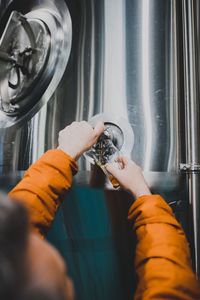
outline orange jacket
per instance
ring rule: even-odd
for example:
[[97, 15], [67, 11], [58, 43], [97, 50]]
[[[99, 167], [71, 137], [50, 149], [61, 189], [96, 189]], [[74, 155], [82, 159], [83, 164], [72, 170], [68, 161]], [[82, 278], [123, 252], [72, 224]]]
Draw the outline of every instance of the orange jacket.
[[[174, 217], [171, 209], [161, 197], [157, 195], [139, 197], [130, 208], [128, 219], [133, 222], [133, 226], [137, 241], [135, 262], [135, 266], [138, 277], [138, 284], [134, 299], [151, 299], [155, 300], [168, 299], [179, 299], [183, 300], [200, 299], [200, 295], [199, 286], [191, 267], [189, 248], [183, 231], [180, 225]], [[71, 187], [73, 175], [77, 172], [77, 165], [75, 161], [61, 150], [50, 150], [43, 155], [36, 163], [32, 165], [26, 173], [23, 179], [9, 194], [10, 197], [24, 203], [28, 210], [33, 228], [43, 239], [47, 232], [55, 216], [55, 214], [67, 190]]]

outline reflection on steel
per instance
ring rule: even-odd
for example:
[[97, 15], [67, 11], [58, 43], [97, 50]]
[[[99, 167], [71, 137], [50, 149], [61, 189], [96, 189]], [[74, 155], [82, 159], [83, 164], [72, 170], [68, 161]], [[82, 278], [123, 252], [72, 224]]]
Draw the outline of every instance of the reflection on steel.
[[142, 10], [143, 14], [142, 23], [142, 34], [141, 38], [142, 50], [142, 58], [141, 56], [142, 64], [142, 92], [143, 110], [145, 122], [146, 132], [146, 147], [144, 155], [144, 169], [148, 171], [150, 167], [153, 148], [153, 128], [152, 119], [151, 90], [151, 82], [150, 84], [151, 69], [150, 67], [151, 63], [149, 55], [149, 51], [151, 47], [151, 40], [149, 32], [149, 28], [151, 20], [150, 19], [150, 5], [149, 0], [142, 0]]
[[[198, 24], [199, 26], [199, 1], [191, 0], [192, 1], [183, 0], [183, 13], [184, 35], [184, 40], [185, 80], [185, 122], [186, 144], [186, 164], [199, 166], [200, 162], [200, 146], [199, 142], [200, 132], [200, 117], [199, 94], [199, 76], [198, 78], [199, 70], [199, 55], [200, 47], [199, 43], [200, 35], [198, 37], [199, 31]], [[187, 171], [188, 175], [188, 180], [189, 200], [192, 207], [192, 219], [194, 234], [195, 268], [198, 276], [200, 276], [200, 226], [200, 176], [199, 169], [195, 170], [191, 169]]]
[[[101, 1], [93, 6], [95, 17], [98, 8], [100, 18], [94, 21], [93, 32], [87, 32], [87, 21], [80, 38], [86, 37], [84, 43], [87, 47], [80, 48], [78, 58], [78, 70], [82, 70], [78, 75], [77, 103], [75, 116], [77, 120], [88, 119], [95, 113], [103, 112], [107, 113], [111, 111], [114, 116], [121, 116], [129, 120], [135, 135], [135, 141], [131, 156], [147, 172], [163, 172], [177, 172], [180, 160], [179, 149], [180, 142], [179, 138], [180, 132], [178, 117], [179, 94], [177, 90], [177, 84], [179, 73], [177, 62], [178, 51], [177, 38], [177, 28], [176, 19], [177, 11], [173, 1], [150, 1], [114, 1]], [[82, 161], [81, 166], [83, 170], [91, 168]], [[96, 77], [92, 76], [94, 70], [96, 70]], [[88, 76], [88, 69], [90, 73], [92, 77]], [[85, 1], [88, 5], [89, 1]]]
[[[178, 174], [180, 159], [180, 133], [178, 113], [179, 102], [178, 81], [179, 74], [178, 57], [179, 53], [177, 36], [179, 11], [173, 1], [145, 0], [140, 1], [132, 0], [124, 1], [120, 0], [102, 1], [97, 2], [92, 0], [76, 1], [80, 9], [76, 11], [71, 0], [66, 2], [71, 9], [73, 24], [76, 33], [73, 37], [72, 50], [72, 55], [62, 81], [49, 102], [30, 122], [18, 130], [18, 138], [22, 139], [18, 142], [14, 134], [10, 157], [11, 162], [14, 152], [21, 152], [17, 168], [24, 169], [39, 157], [45, 150], [56, 146], [58, 131], [74, 120], [88, 120], [95, 114], [112, 112], [112, 116], [117, 116], [127, 119], [133, 129], [135, 140], [131, 156], [146, 172], [155, 172], [166, 173]], [[80, 170], [91, 170], [91, 166], [83, 159], [80, 159]], [[45, 95], [50, 95], [47, 89]], [[12, 140], [10, 133], [8, 141]], [[4, 143], [8, 143], [5, 137]], [[10, 170], [14, 169], [12, 164]], [[33, 113], [33, 109], [29, 114]]]

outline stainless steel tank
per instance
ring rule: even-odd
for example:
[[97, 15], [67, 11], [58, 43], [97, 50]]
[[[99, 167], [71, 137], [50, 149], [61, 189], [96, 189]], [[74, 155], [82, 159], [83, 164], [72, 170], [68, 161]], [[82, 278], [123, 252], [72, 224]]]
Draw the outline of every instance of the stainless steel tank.
[[[131, 156], [144, 170], [145, 176], [153, 191], [163, 194], [168, 202], [173, 202], [175, 206], [188, 205], [189, 201], [184, 188], [187, 179], [185, 174], [180, 174], [180, 163], [183, 171], [187, 162], [187, 132], [192, 128], [187, 115], [186, 91], [187, 69], [192, 64], [186, 59], [189, 52], [187, 45], [191, 45], [191, 41], [186, 42], [189, 35], [187, 21], [187, 13], [193, 20], [194, 16], [187, 1], [183, 1], [163, 0], [102, 0], [30, 1], [29, 5], [15, 0], [9, 2], [1, 1], [1, 34], [8, 19], [8, 10], [16, 9], [23, 14], [29, 13], [35, 5], [64, 7], [70, 13], [63, 23], [67, 29], [72, 19], [72, 45], [70, 45], [70, 34], [61, 54], [66, 64], [65, 71], [61, 62], [54, 66], [52, 76], [56, 76], [57, 80], [53, 85], [50, 77], [44, 89], [36, 90], [36, 102], [16, 116], [8, 116], [5, 112], [0, 114], [1, 129], [0, 144], [0, 168], [3, 178], [13, 178], [13, 173], [17, 175], [35, 161], [48, 149], [56, 147], [58, 132], [73, 121], [89, 120], [94, 114], [105, 113], [111, 116], [122, 117], [128, 120], [134, 133], [135, 140]], [[108, 191], [104, 194], [102, 189], [94, 191], [89, 185], [102, 187], [95, 170], [91, 170], [91, 165], [82, 157], [79, 163], [80, 171], [75, 180], [75, 185], [69, 197], [70, 201], [64, 205], [56, 222], [57, 226], [50, 234], [50, 238], [61, 250], [71, 267], [71, 272], [76, 284], [79, 299], [131, 299], [133, 290], [131, 262], [133, 254], [133, 248], [130, 229], [125, 222], [130, 196], [122, 192]], [[191, 196], [193, 189], [189, 186], [190, 201], [193, 208], [199, 201]], [[62, 236], [60, 241], [55, 238], [55, 230], [60, 230]], [[107, 265], [110, 258], [109, 268], [101, 269], [102, 261]], [[60, 220], [64, 220], [64, 232]], [[114, 289], [114, 280], [119, 283]], [[55, 36], [51, 34], [51, 40], [54, 41]], [[94, 195], [98, 195], [94, 204]], [[192, 1], [194, 6], [199, 1]], [[195, 125], [199, 127], [197, 119]], [[196, 164], [200, 163], [197, 157]], [[199, 179], [195, 177], [199, 185]]]
[[[95, 1], [76, 1], [77, 10], [71, 11], [73, 22], [73, 42], [70, 60], [66, 69], [63, 79], [46, 106], [28, 123], [24, 122], [28, 136], [22, 140], [20, 152], [22, 157], [26, 159], [26, 164], [20, 162], [20, 169], [24, 169], [39, 157], [45, 150], [56, 146], [58, 131], [73, 120], [88, 120], [94, 115], [102, 112], [116, 116], [121, 116], [129, 120], [134, 132], [135, 140], [132, 157], [147, 172], [162, 172], [154, 177], [155, 181], [152, 185], [159, 184], [162, 176], [172, 184], [178, 182], [170, 179], [179, 170], [180, 154], [180, 127], [178, 113], [179, 98], [178, 83], [178, 73], [177, 26], [177, 13], [175, 5], [170, 1], [166, 1], [162, 4], [156, 1], [99, 1], [98, 5]], [[81, 165], [81, 170], [90, 170], [83, 159]], [[15, 146], [13, 151], [16, 152], [18, 138], [15, 133]], [[75, 6], [68, 1], [68, 6]]]

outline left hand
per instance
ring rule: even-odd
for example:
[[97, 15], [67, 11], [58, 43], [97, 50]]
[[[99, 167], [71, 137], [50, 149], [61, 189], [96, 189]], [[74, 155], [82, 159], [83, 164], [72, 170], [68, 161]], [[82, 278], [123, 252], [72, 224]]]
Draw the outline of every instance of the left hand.
[[149, 188], [142, 173], [142, 171], [140, 167], [133, 161], [127, 158], [122, 156], [123, 157], [118, 157], [117, 161], [122, 167], [121, 169], [116, 167], [116, 164], [108, 164], [106, 165], [106, 169], [120, 184], [123, 188], [131, 192], [135, 198], [137, 198], [143, 195], [150, 195], [151, 193]]
[[86, 151], [92, 147], [97, 141], [99, 137], [103, 132], [104, 130], [104, 126], [103, 122], [98, 122], [94, 129], [88, 122], [84, 121], [81, 121], [83, 122], [74, 122], [59, 132], [59, 136], [58, 143], [59, 144], [58, 148], [62, 150], [68, 154], [73, 158], [76, 160]]

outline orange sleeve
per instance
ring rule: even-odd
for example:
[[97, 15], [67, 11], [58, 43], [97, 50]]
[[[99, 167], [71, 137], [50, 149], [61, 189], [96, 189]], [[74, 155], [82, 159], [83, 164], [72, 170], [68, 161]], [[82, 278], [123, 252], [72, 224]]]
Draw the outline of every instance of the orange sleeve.
[[45, 236], [55, 216], [57, 210], [62, 201], [63, 197], [72, 184], [72, 179], [78, 168], [76, 162], [62, 150], [48, 150], [39, 160], [28, 169], [23, 178], [13, 190], [9, 193], [9, 197], [24, 204], [28, 211], [30, 219], [30, 222], [35, 232], [39, 233], [41, 237]]
[[171, 209], [163, 199], [157, 195], [146, 196], [145, 195], [137, 199], [130, 209], [128, 219], [134, 222], [134, 230], [136, 234], [137, 243], [136, 247], [135, 266], [138, 279], [138, 284], [134, 300], [144, 300], [148, 299], [157, 300], [165, 299], [188, 300], [200, 299], [200, 292], [198, 283], [192, 269], [189, 247], [184, 233], [180, 225], [174, 217]]

